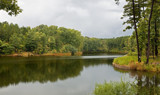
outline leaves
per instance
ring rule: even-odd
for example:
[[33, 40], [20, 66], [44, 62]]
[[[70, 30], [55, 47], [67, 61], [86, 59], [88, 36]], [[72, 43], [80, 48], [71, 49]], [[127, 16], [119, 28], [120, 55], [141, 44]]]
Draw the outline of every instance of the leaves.
[[4, 10], [5, 11], [10, 15], [13, 16], [11, 15], [15, 15], [15, 16], [20, 13], [22, 12], [22, 8], [21, 10], [20, 8], [17, 4], [17, 0], [0, 0], [0, 10]]

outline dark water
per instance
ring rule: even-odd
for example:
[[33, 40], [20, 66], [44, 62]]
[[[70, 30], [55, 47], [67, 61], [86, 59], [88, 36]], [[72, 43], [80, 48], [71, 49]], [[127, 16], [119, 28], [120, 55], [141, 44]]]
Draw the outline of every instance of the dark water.
[[157, 86], [160, 85], [160, 75], [156, 73], [137, 72], [133, 71], [126, 71], [115, 69], [112, 65], [113, 58], [120, 56], [121, 55], [98, 55], [94, 56], [87, 56], [73, 57], [75, 56], [69, 57], [31, 57], [27, 58], [17, 57], [0, 57], [0, 95], [88, 95], [92, 94], [93, 91], [96, 83], [104, 83], [105, 81], [109, 82], [110, 81], [120, 81], [123, 76], [127, 80], [132, 81], [136, 81], [140, 88], [141, 87], [140, 91], [143, 91], [144, 88], [147, 88], [149, 92], [153, 86]]

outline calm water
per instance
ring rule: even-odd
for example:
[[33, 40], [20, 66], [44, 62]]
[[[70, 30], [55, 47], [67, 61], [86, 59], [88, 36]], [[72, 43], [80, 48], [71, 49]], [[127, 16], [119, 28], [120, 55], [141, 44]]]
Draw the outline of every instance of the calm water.
[[158, 86], [160, 83], [160, 75], [156, 73], [137, 72], [133, 71], [126, 71], [115, 69], [112, 65], [113, 58], [121, 56], [119, 55], [96, 55], [94, 56], [85, 56], [73, 57], [75, 56], [67, 57], [31, 57], [27, 58], [17, 57], [0, 57], [0, 95], [88, 95], [92, 94], [93, 91], [96, 83], [104, 83], [105, 81], [109, 82], [110, 81], [120, 81], [121, 77], [125, 77], [126, 80], [132, 81], [136, 81], [140, 88], [141, 87], [140, 91], [144, 90], [142, 89], [147, 87], [150, 91], [151, 89], [150, 88], [154, 86]]

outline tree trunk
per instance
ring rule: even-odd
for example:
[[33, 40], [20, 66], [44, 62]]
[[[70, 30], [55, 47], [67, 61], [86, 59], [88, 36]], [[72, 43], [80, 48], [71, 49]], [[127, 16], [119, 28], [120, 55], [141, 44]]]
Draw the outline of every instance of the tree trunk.
[[145, 52], [146, 55], [146, 59], [147, 57], [147, 53], [148, 47], [148, 43], [146, 41], [145, 47], [146, 46], [145, 50], [146, 54]]
[[147, 62], [146, 62], [148, 65], [149, 61], [150, 49], [150, 27], [152, 16], [154, 3], [154, 0], [152, 0], [152, 2], [150, 14], [148, 24], [148, 40], [147, 53]]
[[137, 46], [138, 58], [138, 62], [141, 62], [140, 54], [139, 45], [138, 37], [137, 28], [135, 14], [135, 2], [136, 1], [132, 0], [133, 13], [134, 24], [134, 28], [136, 33], [136, 40]]
[[152, 44], [152, 55], [154, 60], [154, 56], [155, 46], [154, 48], [155, 44]]
[[157, 19], [155, 19], [155, 40], [154, 38], [155, 44], [155, 55], [157, 58], [158, 54], [158, 37], [157, 24]]

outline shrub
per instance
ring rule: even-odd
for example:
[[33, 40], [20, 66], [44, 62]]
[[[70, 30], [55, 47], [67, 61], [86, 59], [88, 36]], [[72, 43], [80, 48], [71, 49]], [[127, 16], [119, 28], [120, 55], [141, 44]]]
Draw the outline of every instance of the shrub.
[[149, 64], [145, 65], [145, 67], [146, 71], [150, 71], [155, 72], [157, 71], [157, 66], [150, 64]]
[[58, 50], [54, 49], [53, 48], [52, 53], [57, 53], [57, 51]]

